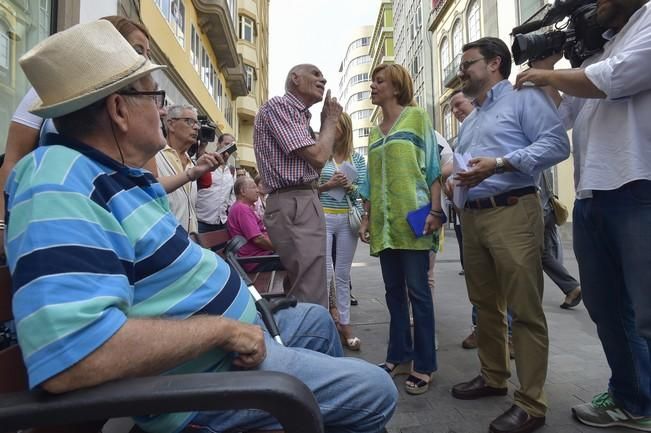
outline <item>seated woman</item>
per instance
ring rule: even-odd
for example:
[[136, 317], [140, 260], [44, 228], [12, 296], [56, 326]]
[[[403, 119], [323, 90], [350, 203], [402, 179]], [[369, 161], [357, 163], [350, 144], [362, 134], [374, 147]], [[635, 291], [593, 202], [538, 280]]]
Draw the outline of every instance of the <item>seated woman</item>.
[[[258, 188], [253, 179], [247, 176], [237, 177], [234, 187], [234, 192], [236, 196], [236, 201], [230, 209], [227, 221], [227, 228], [231, 237], [241, 235], [248, 241], [238, 252], [238, 256], [243, 257], [261, 256], [274, 254], [274, 249], [263, 223], [259, 216], [255, 213], [254, 206], [258, 198]], [[261, 272], [282, 269], [279, 259], [258, 264], [254, 263], [243, 264], [243, 268], [248, 272]]]

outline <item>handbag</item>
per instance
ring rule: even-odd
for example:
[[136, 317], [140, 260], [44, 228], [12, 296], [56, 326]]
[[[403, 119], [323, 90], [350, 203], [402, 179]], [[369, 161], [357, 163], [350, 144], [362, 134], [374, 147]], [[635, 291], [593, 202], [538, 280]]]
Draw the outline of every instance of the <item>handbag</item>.
[[361, 214], [358, 208], [352, 204], [347, 194], [345, 197], [349, 207], [348, 212], [348, 222], [352, 231], [356, 233], [358, 232], [361, 226]]
[[559, 200], [557, 196], [553, 194], [553, 189], [549, 177], [544, 170], [542, 173], [542, 182], [545, 184], [540, 187], [544, 186], [549, 194], [549, 203], [551, 206], [553, 214], [555, 224], [559, 226], [563, 225], [568, 219], [569, 215], [569, 211], [567, 207]]
[[555, 224], [559, 226], [563, 225], [567, 220], [569, 216], [569, 211], [567, 207], [553, 194], [550, 199], [550, 203], [553, 211]]

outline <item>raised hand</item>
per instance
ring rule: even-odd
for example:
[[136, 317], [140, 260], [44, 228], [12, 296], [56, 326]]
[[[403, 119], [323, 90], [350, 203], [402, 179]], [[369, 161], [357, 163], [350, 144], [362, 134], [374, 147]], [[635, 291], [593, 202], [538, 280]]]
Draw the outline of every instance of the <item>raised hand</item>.
[[342, 106], [338, 102], [336, 98], [331, 97], [331, 92], [332, 91], [328, 90], [324, 99], [324, 102], [321, 114], [321, 120], [323, 125], [326, 121], [336, 123], [338, 120], [343, 110]]

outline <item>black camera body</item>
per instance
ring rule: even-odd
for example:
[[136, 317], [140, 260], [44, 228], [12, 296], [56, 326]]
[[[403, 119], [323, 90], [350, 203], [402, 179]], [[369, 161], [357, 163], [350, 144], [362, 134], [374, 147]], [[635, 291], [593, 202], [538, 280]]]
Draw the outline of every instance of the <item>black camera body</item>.
[[198, 136], [198, 141], [201, 143], [206, 142], [214, 142], [216, 135], [216, 126], [204, 115], [199, 115], [198, 118], [200, 126], [200, 130]]
[[[601, 50], [606, 41], [602, 35], [607, 29], [597, 24], [597, 0], [556, 0], [554, 4], [547, 12], [542, 19], [528, 22], [513, 29], [514, 41], [511, 49], [515, 63], [519, 65], [527, 61], [539, 60], [558, 52], [563, 52], [564, 56], [568, 59], [573, 67], [579, 67], [583, 61]], [[562, 21], [565, 17], [569, 18], [567, 26], [564, 30], [558, 29], [539, 34], [527, 34]]]

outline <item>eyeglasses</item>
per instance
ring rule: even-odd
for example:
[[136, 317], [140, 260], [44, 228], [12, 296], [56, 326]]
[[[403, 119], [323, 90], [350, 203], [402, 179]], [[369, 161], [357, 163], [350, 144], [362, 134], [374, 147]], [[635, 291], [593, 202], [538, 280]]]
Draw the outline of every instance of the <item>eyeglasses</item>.
[[136, 97], [143, 96], [149, 97], [154, 100], [158, 109], [162, 109], [164, 107], [165, 103], [166, 92], [164, 90], [152, 91], [124, 90], [116, 93], [125, 96], [132, 96]]
[[188, 126], [193, 127], [196, 125], [199, 125], [199, 121], [196, 119], [188, 117], [176, 117], [174, 118], [169, 119], [172, 120], [183, 120]]
[[483, 57], [481, 57], [476, 59], [465, 61], [460, 63], [459, 68], [458, 68], [460, 72], [464, 72], [471, 66], [477, 62], [486, 59]]

